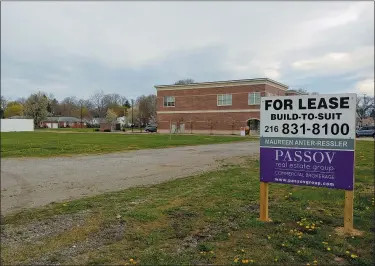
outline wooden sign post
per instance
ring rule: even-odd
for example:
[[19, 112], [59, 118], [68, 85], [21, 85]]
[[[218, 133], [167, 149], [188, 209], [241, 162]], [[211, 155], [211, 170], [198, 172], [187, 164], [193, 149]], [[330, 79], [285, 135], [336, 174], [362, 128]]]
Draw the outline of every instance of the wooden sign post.
[[354, 192], [353, 190], [351, 191], [345, 191], [345, 197], [344, 216], [344, 232], [350, 234], [353, 230], [353, 208], [354, 196]]
[[268, 212], [268, 183], [264, 182], [260, 182], [260, 221], [267, 222], [269, 221]]
[[293, 185], [321, 187], [345, 190], [344, 229], [345, 234], [353, 232], [353, 209], [355, 149], [356, 94], [346, 94], [281, 96], [262, 97], [260, 119], [261, 123], [260, 134], [260, 221], [270, 221], [268, 214], [268, 183], [279, 183]]

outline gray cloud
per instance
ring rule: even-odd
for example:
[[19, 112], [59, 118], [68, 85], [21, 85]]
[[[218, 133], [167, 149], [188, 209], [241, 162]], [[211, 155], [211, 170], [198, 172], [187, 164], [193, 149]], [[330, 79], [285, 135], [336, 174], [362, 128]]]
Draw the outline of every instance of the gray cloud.
[[94, 91], [118, 92], [131, 98], [143, 93], [155, 93], [153, 85], [173, 82], [182, 78], [192, 78], [198, 81], [206, 81], [262, 77], [267, 76], [293, 86], [308, 85], [310, 90], [326, 92], [330, 83], [342, 87], [342, 91], [360, 91], [358, 84], [370, 89], [369, 80], [374, 80], [374, 4], [370, 2], [215, 2], [60, 2], [4, 2], [1, 10], [2, 68], [1, 79], [2, 93], [13, 98], [24, 96], [39, 89], [50, 92], [61, 98], [72, 95], [87, 97]]

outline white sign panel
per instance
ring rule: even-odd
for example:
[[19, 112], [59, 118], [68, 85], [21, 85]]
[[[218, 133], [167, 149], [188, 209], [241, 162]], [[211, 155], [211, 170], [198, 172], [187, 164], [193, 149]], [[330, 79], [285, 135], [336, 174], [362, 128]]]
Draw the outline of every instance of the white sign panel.
[[260, 117], [261, 125], [260, 131], [261, 137], [294, 138], [344, 139], [355, 139], [355, 122], [356, 94], [347, 93], [349, 94], [316, 95], [290, 96], [263, 97], [261, 101], [261, 113]]
[[264, 97], [261, 102], [260, 170], [260, 181], [265, 182], [273, 182], [277, 183], [331, 188], [338, 189], [353, 190], [354, 186], [355, 129], [356, 99], [356, 94], [339, 94], [335, 95], [316, 95]]
[[32, 119], [1, 119], [0, 126], [1, 124], [1, 132], [21, 132], [34, 131], [34, 120]]

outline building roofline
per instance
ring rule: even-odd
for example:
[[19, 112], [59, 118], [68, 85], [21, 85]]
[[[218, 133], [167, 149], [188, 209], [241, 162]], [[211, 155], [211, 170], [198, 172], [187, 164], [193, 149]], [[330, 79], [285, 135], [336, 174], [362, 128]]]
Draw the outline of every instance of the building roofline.
[[219, 87], [231, 86], [250, 85], [262, 84], [269, 85], [275, 85], [281, 89], [286, 90], [288, 90], [289, 86], [268, 78], [256, 78], [254, 79], [247, 79], [235, 80], [221, 81], [205, 82], [185, 84], [181, 84], [175, 85], [177, 84], [167, 85], [155, 85], [154, 87], [158, 90], [170, 90], [175, 89], [173, 90], [182, 89], [206, 88]]

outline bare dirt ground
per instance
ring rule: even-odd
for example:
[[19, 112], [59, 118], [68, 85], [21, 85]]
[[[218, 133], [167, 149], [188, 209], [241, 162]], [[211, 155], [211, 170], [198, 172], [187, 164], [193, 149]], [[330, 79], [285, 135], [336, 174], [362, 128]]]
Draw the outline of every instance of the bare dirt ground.
[[52, 202], [56, 202], [74, 199], [85, 196], [90, 196], [112, 191], [120, 190], [135, 186], [150, 185], [173, 179], [199, 174], [200, 172], [213, 170], [221, 164], [223, 159], [231, 158], [231, 162], [241, 156], [253, 155], [259, 153], [259, 142], [241, 142], [236, 143], [208, 145], [136, 151], [93, 156], [59, 157], [45, 159], [41, 158], [34, 158], [22, 159], [18, 158], [6, 159], [1, 159], [1, 211], [3, 215], [26, 208], [42, 206]]

